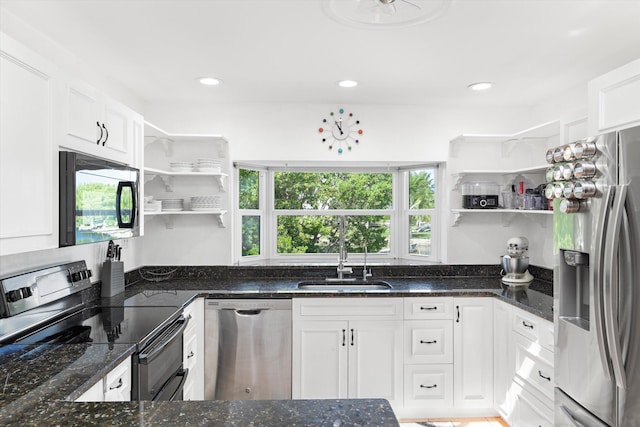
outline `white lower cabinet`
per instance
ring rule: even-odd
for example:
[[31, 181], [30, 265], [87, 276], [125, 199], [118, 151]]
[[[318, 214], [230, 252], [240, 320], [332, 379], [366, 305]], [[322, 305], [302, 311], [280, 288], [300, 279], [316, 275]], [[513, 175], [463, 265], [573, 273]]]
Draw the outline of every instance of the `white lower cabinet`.
[[76, 400], [78, 402], [131, 401], [131, 385], [132, 379], [131, 358], [127, 358], [94, 385]]
[[[404, 404], [405, 408], [445, 409], [453, 407], [453, 364], [434, 364], [432, 365], [405, 365], [404, 376]], [[424, 411], [424, 417], [429, 415], [430, 411]]]
[[293, 300], [293, 351], [292, 394], [295, 399], [351, 398], [384, 398], [389, 400], [398, 419], [500, 415], [511, 426], [553, 426], [553, 323], [492, 297], [409, 297], [404, 298], [297, 298]]
[[294, 399], [335, 398], [385, 398], [395, 407], [402, 407], [402, 351], [403, 347], [402, 298], [361, 299], [357, 298], [302, 298], [293, 300], [293, 350], [292, 395]]
[[494, 407], [505, 421], [509, 423], [513, 423], [513, 415], [517, 394], [513, 392], [512, 387], [514, 372], [514, 361], [511, 334], [512, 322], [511, 318], [512, 314], [511, 305], [510, 305], [495, 298], [494, 303], [494, 355], [493, 359], [494, 367]]
[[553, 323], [506, 303], [496, 300], [494, 310], [495, 317], [494, 328], [495, 337], [494, 344], [495, 387], [494, 404], [502, 418], [513, 426], [553, 426], [554, 392]]
[[404, 406], [402, 415], [408, 418], [434, 416], [434, 410], [441, 411], [450, 411], [453, 407], [453, 385], [454, 379], [453, 356], [453, 297], [417, 297], [404, 299], [405, 312], [404, 331], [405, 335], [404, 342]]
[[188, 370], [187, 376], [183, 390], [183, 400], [204, 400], [204, 298], [197, 298], [185, 308], [183, 314], [189, 321], [186, 328], [183, 333], [183, 368]]
[[475, 408], [481, 412], [488, 409], [492, 410], [493, 404], [493, 299], [477, 297], [454, 298], [454, 406], [459, 409]]

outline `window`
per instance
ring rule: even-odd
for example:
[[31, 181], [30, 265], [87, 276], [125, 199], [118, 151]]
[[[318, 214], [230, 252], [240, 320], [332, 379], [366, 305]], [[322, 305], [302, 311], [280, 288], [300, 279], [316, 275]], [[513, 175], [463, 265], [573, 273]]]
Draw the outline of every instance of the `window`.
[[369, 252], [376, 252], [388, 246], [389, 233], [381, 229], [366, 228], [366, 224], [381, 223], [388, 223], [393, 204], [393, 175], [389, 173], [345, 172], [292, 172], [280, 171], [274, 173], [273, 179], [274, 197], [274, 213], [277, 225], [277, 254], [286, 254], [310, 253], [317, 254], [338, 253], [338, 226], [340, 216], [345, 216], [347, 223], [346, 239], [349, 252], [364, 253], [366, 247]]
[[359, 262], [365, 254], [374, 258], [417, 258], [431, 261], [436, 260], [435, 235], [437, 228], [436, 200], [438, 166], [431, 165], [417, 168], [353, 169], [270, 168], [262, 171], [241, 167], [238, 172], [239, 187], [238, 206], [239, 223], [241, 228], [241, 261], [257, 256], [294, 261], [309, 260], [334, 262], [339, 251], [339, 220], [345, 218], [345, 244], [351, 261]]
[[260, 185], [261, 187], [260, 171], [240, 168], [238, 171], [238, 187], [239, 191], [238, 200], [238, 208], [241, 224], [241, 257], [258, 256], [262, 254], [261, 224], [262, 224], [261, 196]]
[[432, 252], [432, 224], [435, 213], [435, 174], [436, 170], [433, 168], [426, 168], [424, 169], [416, 169], [407, 171], [408, 179], [408, 206], [409, 242], [409, 253], [418, 255], [431, 256]]

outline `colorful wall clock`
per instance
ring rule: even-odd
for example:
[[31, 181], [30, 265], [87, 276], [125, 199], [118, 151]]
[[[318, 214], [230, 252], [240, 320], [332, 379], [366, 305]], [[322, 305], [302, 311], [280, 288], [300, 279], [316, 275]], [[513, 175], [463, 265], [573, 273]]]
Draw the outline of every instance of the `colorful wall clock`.
[[344, 109], [340, 108], [336, 112], [329, 112], [329, 118], [322, 118], [323, 125], [318, 130], [322, 137], [322, 143], [328, 143], [329, 150], [336, 150], [338, 154], [342, 154], [345, 150], [349, 151], [352, 150], [352, 143], [358, 144], [360, 142], [359, 138], [364, 133], [360, 126], [360, 121], [355, 119], [352, 113], [346, 113]]

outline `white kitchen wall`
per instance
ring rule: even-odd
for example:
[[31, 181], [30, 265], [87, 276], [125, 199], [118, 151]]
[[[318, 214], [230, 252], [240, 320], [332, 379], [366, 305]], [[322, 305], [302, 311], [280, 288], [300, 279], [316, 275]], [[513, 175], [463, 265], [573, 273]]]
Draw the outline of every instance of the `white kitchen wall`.
[[[463, 133], [482, 134], [508, 134], [517, 132], [555, 118], [543, 108], [535, 112], [530, 108], [480, 108], [392, 105], [313, 105], [263, 104], [215, 106], [167, 103], [150, 103], [143, 108], [146, 119], [170, 132], [207, 133], [221, 133], [228, 139], [231, 161], [295, 161], [348, 162], [419, 162], [448, 160], [449, 140]], [[498, 218], [467, 222], [463, 226], [451, 228], [449, 218], [449, 193], [444, 193], [441, 223], [444, 236], [441, 252], [445, 262], [468, 264], [479, 263], [498, 264], [500, 255], [505, 253], [506, 239], [514, 235], [527, 235], [530, 239], [532, 264], [551, 268], [552, 230], [546, 223], [541, 225], [523, 218], [516, 219], [508, 227], [504, 227]], [[148, 228], [144, 241], [144, 259], [151, 264], [167, 257], [166, 248], [181, 248], [188, 253], [188, 264], [227, 264], [233, 261], [232, 252], [219, 244], [230, 239], [230, 229], [212, 231], [206, 225], [200, 230], [206, 233], [194, 241], [199, 225], [194, 222], [183, 227], [184, 236], [176, 228], [165, 233], [165, 237], [151, 236]], [[323, 145], [317, 129], [322, 125], [322, 118], [342, 106], [359, 120], [364, 131], [359, 146], [340, 155]], [[494, 160], [491, 153], [478, 153], [476, 169], [490, 169]], [[524, 155], [539, 155], [543, 164], [545, 150]]]
[[[147, 120], [171, 132], [182, 133], [221, 133], [229, 139], [229, 161], [250, 161], [397, 162], [447, 161], [449, 140], [463, 133], [513, 133], [553, 119], [574, 120], [586, 114], [586, 87], [569, 88], [567, 92], [540, 106], [513, 108], [394, 105], [385, 105], [383, 100], [374, 105], [343, 105], [339, 101], [331, 105], [250, 104], [240, 105], [203, 105], [162, 102], [143, 103], [126, 88], [99, 72], [99, 64], [87, 64], [37, 31], [0, 8], [0, 26], [5, 32], [68, 70], [70, 77], [84, 80], [143, 114]], [[163, 227], [147, 229], [147, 236], [129, 240], [124, 251], [126, 271], [142, 265], [170, 263], [176, 259], [183, 264], [228, 264], [232, 262], [231, 239], [232, 217], [227, 215], [228, 228], [211, 227], [206, 217], [188, 222], [181, 219], [171, 231]], [[442, 217], [443, 236], [442, 247], [443, 261], [451, 263], [496, 263], [504, 250], [505, 237], [530, 233], [532, 264], [550, 267], [547, 258], [551, 250], [551, 229], [539, 230], [525, 219], [515, 219], [508, 228], [489, 220], [468, 224], [452, 231], [448, 218], [448, 194], [444, 194]], [[0, 257], [0, 276], [32, 267], [84, 258], [97, 275], [106, 251], [106, 243]], [[347, 109], [361, 121], [364, 132], [359, 146], [341, 156], [321, 143], [317, 130], [322, 118], [339, 107]], [[478, 167], [489, 167], [492, 158], [478, 156]], [[216, 88], [202, 88], [211, 91], [214, 100]]]

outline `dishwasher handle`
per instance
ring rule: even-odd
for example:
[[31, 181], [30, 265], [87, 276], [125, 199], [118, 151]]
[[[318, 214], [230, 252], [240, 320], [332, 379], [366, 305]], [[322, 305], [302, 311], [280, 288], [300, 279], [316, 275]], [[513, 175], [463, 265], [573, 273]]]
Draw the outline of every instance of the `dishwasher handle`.
[[255, 316], [260, 314], [264, 311], [269, 310], [265, 308], [260, 308], [262, 309], [237, 309], [236, 308], [235, 313], [241, 316]]

